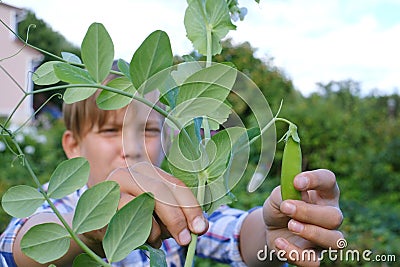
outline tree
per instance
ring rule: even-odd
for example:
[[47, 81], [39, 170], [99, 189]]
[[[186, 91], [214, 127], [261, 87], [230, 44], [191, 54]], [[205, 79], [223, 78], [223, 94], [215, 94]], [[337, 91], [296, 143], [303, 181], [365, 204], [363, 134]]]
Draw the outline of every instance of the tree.
[[[56, 55], [61, 55], [61, 52], [69, 52], [80, 56], [80, 50], [78, 47], [66, 40], [64, 36], [59, 33], [54, 31], [47, 23], [42, 20], [37, 18], [34, 12], [28, 11], [25, 19], [18, 24], [18, 33], [24, 40], [28, 40], [28, 43], [36, 47]], [[43, 104], [46, 99], [49, 99], [54, 92], [50, 93], [34, 94], [34, 109], [36, 110]], [[56, 105], [61, 110], [62, 101], [58, 98], [52, 98], [46, 107], [48, 107]], [[44, 54], [44, 58], [43, 63], [48, 61], [53, 60], [48, 54]], [[34, 90], [42, 88], [41, 86], [35, 85]]]
[[[18, 32], [21, 37], [26, 40], [28, 32], [28, 28], [30, 28], [29, 31], [28, 42], [33, 45], [39, 48], [47, 51], [51, 53], [56, 55], [60, 55], [62, 51], [69, 52], [80, 55], [80, 49], [68, 41], [59, 33], [54, 31], [47, 23], [40, 19], [38, 19], [34, 13], [30, 11], [28, 11], [25, 19], [19, 23], [18, 28]], [[45, 54], [44, 63], [52, 59], [49, 55]]]

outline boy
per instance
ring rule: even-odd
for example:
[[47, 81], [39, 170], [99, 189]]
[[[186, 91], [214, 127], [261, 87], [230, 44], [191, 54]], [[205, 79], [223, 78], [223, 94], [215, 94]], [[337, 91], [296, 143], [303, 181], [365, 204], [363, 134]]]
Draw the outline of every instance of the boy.
[[[208, 257], [236, 266], [266, 266], [281, 266], [282, 262], [268, 258], [264, 261], [259, 257], [267, 244], [269, 250], [290, 252], [296, 250], [301, 255], [301, 250], [323, 248], [337, 248], [336, 241], [343, 237], [342, 233], [336, 230], [342, 222], [342, 214], [339, 208], [339, 191], [334, 174], [326, 170], [318, 170], [297, 174], [294, 184], [302, 193], [304, 201], [281, 200], [279, 187], [275, 188], [262, 207], [247, 212], [223, 206], [206, 219], [190, 190], [179, 180], [154, 167], [160, 165], [163, 156], [162, 145], [163, 117], [140, 102], [133, 101], [129, 107], [114, 111], [99, 110], [95, 104], [95, 95], [86, 100], [65, 106], [64, 115], [66, 130], [62, 138], [62, 143], [66, 156], [70, 158], [81, 156], [88, 160], [91, 168], [87, 186], [57, 202], [57, 206], [67, 220], [71, 223], [74, 208], [79, 197], [87, 188], [107, 179], [115, 180], [120, 184], [121, 192], [120, 207], [145, 190], [137, 181], [144, 181], [155, 195], [156, 203], [152, 230], [148, 240], [151, 245], [165, 249], [169, 266], [183, 266], [186, 246], [191, 240], [190, 232], [200, 234], [196, 251], [199, 256]], [[0, 262], [6, 266], [49, 266], [38, 264], [23, 254], [20, 249], [21, 238], [28, 229], [37, 224], [47, 222], [59, 222], [48, 206], [45, 205], [30, 217], [12, 221], [0, 241]], [[89, 247], [101, 255], [101, 241], [104, 234], [104, 228], [79, 236]], [[125, 259], [114, 266], [140, 266], [149, 264], [148, 259], [143, 251], [135, 250]], [[81, 252], [79, 247], [71, 241], [71, 247], [66, 255], [53, 263], [58, 266], [71, 266], [74, 257]], [[318, 266], [318, 260], [304, 261], [291, 261], [300, 266]], [[123, 168], [133, 165], [135, 171], [133, 180]], [[147, 97], [153, 101], [157, 101], [157, 95], [151, 92]]]

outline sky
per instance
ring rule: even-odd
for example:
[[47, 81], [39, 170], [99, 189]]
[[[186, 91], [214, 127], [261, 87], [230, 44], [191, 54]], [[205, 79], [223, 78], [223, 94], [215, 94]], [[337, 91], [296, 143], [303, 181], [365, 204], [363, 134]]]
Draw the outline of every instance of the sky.
[[[262, 59], [273, 58], [274, 65], [282, 70], [293, 81], [295, 88], [305, 95], [318, 91], [317, 84], [351, 79], [359, 83], [364, 95], [372, 93], [383, 95], [397, 93], [400, 86], [400, 0], [261, 0], [259, 5], [253, 0], [238, 0], [240, 6], [249, 9], [244, 21], [238, 21], [236, 31], [231, 31], [228, 35], [235, 45], [247, 41], [256, 49], [256, 56]], [[173, 54], [182, 55], [192, 52], [193, 48], [186, 36], [183, 20], [187, 2], [183, 0], [117, 0], [113, 1], [99, 0], [71, 0], [67, 1], [51, 0], [2, 0], [7, 4], [32, 10], [38, 18], [44, 20], [47, 24], [73, 44], [80, 45], [90, 23], [97, 22], [104, 24], [114, 43], [116, 58], [122, 58], [129, 61], [137, 48], [150, 33], [156, 30], [163, 30], [170, 36]]]

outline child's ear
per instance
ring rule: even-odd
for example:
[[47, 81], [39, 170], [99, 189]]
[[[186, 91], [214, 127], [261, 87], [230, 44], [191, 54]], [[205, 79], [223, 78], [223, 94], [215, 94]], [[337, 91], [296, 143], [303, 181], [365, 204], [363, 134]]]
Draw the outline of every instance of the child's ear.
[[81, 156], [80, 155], [80, 152], [79, 143], [75, 138], [73, 134], [70, 130], [66, 130], [63, 135], [62, 138], [62, 143], [63, 149], [68, 159]]

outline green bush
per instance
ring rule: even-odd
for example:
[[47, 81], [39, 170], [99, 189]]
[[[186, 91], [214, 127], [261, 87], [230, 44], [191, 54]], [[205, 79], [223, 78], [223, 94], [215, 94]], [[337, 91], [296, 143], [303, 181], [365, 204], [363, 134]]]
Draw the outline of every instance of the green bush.
[[[15, 137], [32, 166], [34, 171], [41, 183], [47, 182], [55, 168], [62, 161], [66, 159], [61, 144], [61, 138], [64, 127], [62, 121], [55, 121], [50, 128], [43, 128], [43, 124], [34, 124], [31, 126], [24, 127], [22, 131], [15, 134]], [[22, 165], [21, 156], [16, 153], [13, 147], [13, 153], [6, 145], [10, 143], [8, 138], [0, 139], [0, 195], [2, 196], [7, 189], [15, 185], [23, 184], [35, 186], [31, 177], [27, 170]], [[4, 231], [11, 217], [0, 207], [0, 232]]]

